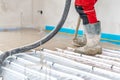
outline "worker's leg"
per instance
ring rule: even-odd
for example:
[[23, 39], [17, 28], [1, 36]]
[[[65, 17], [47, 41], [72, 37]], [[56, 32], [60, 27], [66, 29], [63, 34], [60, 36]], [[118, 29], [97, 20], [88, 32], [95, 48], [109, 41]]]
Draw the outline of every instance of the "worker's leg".
[[80, 47], [76, 49], [75, 48], [75, 52], [76, 52], [89, 55], [101, 54], [102, 53], [102, 49], [99, 43], [100, 39], [101, 30], [100, 23], [101, 22], [95, 22], [97, 23], [89, 24], [84, 25], [85, 32], [87, 40], [87, 42], [85, 46], [84, 47]]
[[[86, 36], [84, 33], [82, 37], [76, 37], [78, 38], [73, 40], [73, 45], [78, 47], [82, 47], [85, 46], [87, 41]], [[75, 6], [76, 10], [78, 13], [81, 19], [84, 20], [83, 23], [88, 23], [88, 20], [87, 15], [85, 15], [83, 10], [82, 7], [78, 6]]]
[[[79, 6], [75, 6], [76, 10], [79, 14], [82, 20], [83, 20], [83, 24], [85, 25], [91, 23], [96, 23], [97, 21], [96, 15], [93, 4], [92, 6], [87, 7], [86, 5], [85, 7]], [[76, 38], [78, 39], [73, 40], [74, 45], [80, 47], [82, 47], [86, 45], [87, 40], [86, 39], [86, 35], [85, 34], [81, 37]]]
[[[91, 1], [84, 0], [83, 5], [81, 6], [76, 6], [78, 5], [75, 6], [76, 10], [80, 16], [83, 21], [84, 26], [85, 25], [90, 23], [93, 24], [91, 23], [96, 23], [97, 21], [96, 15], [94, 7], [94, 5], [96, 2], [96, 0], [89, 0]], [[73, 42], [75, 46], [82, 47], [86, 45], [87, 40], [86, 39], [86, 35], [85, 34], [81, 37], [76, 38], [78, 39], [73, 40]], [[81, 2], [82, 2], [82, 1], [81, 0]], [[89, 6], [86, 6], [87, 5]]]
[[99, 44], [100, 39], [101, 29], [100, 22], [97, 21], [95, 10], [93, 5], [89, 6], [91, 5], [87, 6], [82, 6], [84, 7], [81, 6], [77, 7], [77, 10], [83, 20], [83, 23], [86, 36], [87, 40], [87, 42], [85, 46], [83, 47], [78, 48], [74, 51], [77, 52], [90, 55], [94, 55], [98, 53], [102, 53], [102, 49], [100, 45]]
[[85, 25], [90, 23], [93, 24], [91, 23], [96, 23], [97, 22], [96, 13], [94, 7], [95, 6], [75, 6], [76, 10], [79, 14], [83, 21], [84, 26]]

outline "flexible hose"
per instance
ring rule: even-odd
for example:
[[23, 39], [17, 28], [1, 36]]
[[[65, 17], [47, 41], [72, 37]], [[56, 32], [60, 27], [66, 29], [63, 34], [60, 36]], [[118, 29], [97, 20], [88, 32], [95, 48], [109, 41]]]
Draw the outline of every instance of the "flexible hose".
[[28, 45], [18, 48], [8, 51], [7, 51], [0, 55], [0, 64], [2, 64], [2, 63], [7, 57], [12, 55], [15, 54], [25, 52], [38, 47], [45, 43], [54, 37], [58, 32], [61, 28], [65, 22], [68, 15], [71, 3], [71, 0], [66, 0], [65, 7], [63, 12], [62, 17], [56, 28], [52, 31], [46, 36], [40, 40], [39, 40], [34, 43]]

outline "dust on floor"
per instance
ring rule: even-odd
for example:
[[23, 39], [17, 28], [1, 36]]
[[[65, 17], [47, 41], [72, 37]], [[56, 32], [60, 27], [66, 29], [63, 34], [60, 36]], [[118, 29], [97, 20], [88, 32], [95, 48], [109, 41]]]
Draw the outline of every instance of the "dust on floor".
[[[49, 33], [49, 32], [42, 30], [44, 31], [40, 31], [35, 29], [21, 29], [23, 30], [12, 31], [8, 31], [0, 32], [0, 49], [1, 51], [5, 51], [18, 47], [28, 44], [29, 44], [38, 40], [42, 38]], [[58, 34], [51, 40], [45, 44], [40, 47], [39, 47], [36, 49], [40, 49], [41, 47], [44, 48], [50, 49], [54, 50], [56, 48], [60, 48], [64, 49], [68, 47], [72, 47], [76, 48], [72, 45], [72, 40], [74, 36], [69, 34], [61, 33]], [[105, 48], [112, 49], [116, 49], [116, 50], [120, 49], [120, 46], [114, 45], [115, 44], [105, 43], [101, 43], [102, 47]]]

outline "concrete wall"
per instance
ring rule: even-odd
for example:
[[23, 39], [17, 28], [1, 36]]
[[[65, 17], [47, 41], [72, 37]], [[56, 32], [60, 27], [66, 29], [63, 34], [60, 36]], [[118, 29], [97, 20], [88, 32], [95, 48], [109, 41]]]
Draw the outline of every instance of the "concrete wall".
[[[0, 0], [0, 27], [33, 27], [38, 28], [42, 27], [42, 28], [47, 25], [51, 25], [56, 26], [60, 19], [62, 14], [65, 2], [65, 0]], [[120, 8], [119, 10], [120, 4], [119, 6], [120, 0], [98, 0], [98, 2], [95, 7], [96, 7], [98, 19], [102, 22], [102, 32], [114, 34], [120, 34]], [[67, 20], [64, 26], [64, 27], [68, 27], [76, 29], [75, 28], [77, 23], [78, 15], [75, 10], [74, 7], [74, 0], [72, 0], [72, 3], [69, 15]], [[40, 12], [42, 9], [43, 13], [41, 16]], [[82, 24], [81, 27], [80, 29], [82, 29]]]

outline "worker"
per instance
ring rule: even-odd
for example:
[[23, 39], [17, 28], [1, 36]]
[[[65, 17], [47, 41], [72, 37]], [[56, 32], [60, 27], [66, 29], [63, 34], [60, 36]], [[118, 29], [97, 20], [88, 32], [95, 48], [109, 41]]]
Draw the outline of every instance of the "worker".
[[98, 0], [75, 0], [75, 6], [76, 10], [79, 14], [81, 19], [82, 19], [84, 27], [84, 33], [83, 37], [74, 42], [74, 44], [77, 44], [81, 47], [76, 48], [75, 51], [75, 52], [84, 54], [91, 55], [101, 54], [102, 52], [102, 47], [100, 45], [101, 29], [100, 21], [97, 20], [96, 14], [94, 6], [97, 1]]

